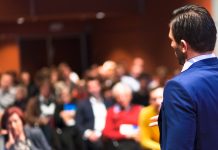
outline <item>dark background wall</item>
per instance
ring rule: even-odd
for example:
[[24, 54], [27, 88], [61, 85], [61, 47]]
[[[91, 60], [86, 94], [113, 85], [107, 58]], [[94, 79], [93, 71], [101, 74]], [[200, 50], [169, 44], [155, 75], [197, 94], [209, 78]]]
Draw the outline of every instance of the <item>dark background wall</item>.
[[[61, 4], [60, 1], [38, 1], [30, 0], [28, 4], [22, 0], [15, 7], [14, 0], [0, 1], [0, 7], [3, 11], [0, 14], [0, 39], [1, 43], [0, 52], [0, 71], [10, 70], [14, 70], [18, 72], [21, 70], [28, 70], [34, 72], [43, 66], [47, 66], [56, 65], [62, 61], [68, 62], [74, 70], [80, 73], [84, 71], [89, 66], [94, 63], [100, 64], [106, 60], [111, 59], [124, 64], [128, 66], [134, 57], [141, 57], [146, 61], [145, 68], [148, 71], [153, 71], [158, 66], [163, 65], [173, 69], [179, 67], [176, 60], [168, 39], [168, 24], [172, 10], [183, 5], [191, 2], [203, 5], [210, 10], [210, 1], [200, 0], [163, 0], [156, 1], [144, 0], [130, 1], [132, 0], [108, 1], [106, 0], [102, 1], [98, 0], [92, 1], [85, 0], [78, 2], [63, 0]], [[100, 20], [96, 19], [95, 15], [97, 11], [102, 11], [106, 13], [106, 17]], [[26, 18], [23, 24], [17, 24], [16, 20], [20, 17]], [[7, 55], [6, 45], [11, 48]], [[2, 57], [10, 59], [2, 62]]]

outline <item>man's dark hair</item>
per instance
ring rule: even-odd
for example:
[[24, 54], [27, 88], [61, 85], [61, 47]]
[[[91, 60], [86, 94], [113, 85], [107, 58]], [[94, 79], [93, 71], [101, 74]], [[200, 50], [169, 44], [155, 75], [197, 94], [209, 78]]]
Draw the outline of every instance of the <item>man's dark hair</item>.
[[189, 43], [189, 44], [195, 51], [200, 53], [214, 50], [215, 45], [216, 41], [216, 34], [217, 32], [214, 21], [208, 11], [203, 7], [195, 5], [187, 5], [182, 7], [181, 7], [173, 11], [172, 18], [170, 22], [170, 24], [172, 31], [173, 36], [175, 40], [178, 44], [180, 43], [182, 39]]

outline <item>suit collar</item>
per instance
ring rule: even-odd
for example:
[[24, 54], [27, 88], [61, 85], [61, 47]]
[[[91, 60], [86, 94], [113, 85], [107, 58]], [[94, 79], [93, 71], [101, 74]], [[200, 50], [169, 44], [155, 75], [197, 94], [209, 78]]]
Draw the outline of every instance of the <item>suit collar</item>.
[[202, 66], [211, 66], [217, 64], [218, 64], [218, 58], [216, 57], [212, 57], [214, 58], [209, 58], [201, 60], [191, 65], [190, 68], [194, 68]]
[[209, 54], [201, 55], [200, 55], [192, 58], [186, 61], [183, 67], [181, 72], [185, 71], [186, 70], [193, 64], [197, 62], [205, 59], [212, 58], [216, 57], [214, 53]]

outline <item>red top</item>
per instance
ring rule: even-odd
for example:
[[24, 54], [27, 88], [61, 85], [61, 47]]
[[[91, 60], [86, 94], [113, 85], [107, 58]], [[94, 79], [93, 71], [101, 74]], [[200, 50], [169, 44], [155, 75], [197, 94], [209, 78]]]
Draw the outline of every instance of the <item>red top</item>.
[[103, 131], [103, 136], [108, 138], [111, 139], [117, 140], [126, 139], [126, 138], [124, 135], [120, 134], [120, 125], [125, 124], [139, 125], [138, 124], [138, 119], [140, 111], [142, 107], [139, 105], [133, 105], [127, 109], [126, 110], [122, 110], [119, 105], [112, 106], [114, 107], [109, 108], [107, 112], [106, 123], [105, 127]]

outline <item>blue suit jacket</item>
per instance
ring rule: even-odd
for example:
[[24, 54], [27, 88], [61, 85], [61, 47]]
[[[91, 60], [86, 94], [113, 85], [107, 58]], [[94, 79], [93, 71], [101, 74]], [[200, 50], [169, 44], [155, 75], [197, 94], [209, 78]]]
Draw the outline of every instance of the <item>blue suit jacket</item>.
[[199, 61], [195, 63], [187, 70], [181, 73], [175, 77], [171, 80], [167, 82], [164, 92], [164, 100], [162, 105], [161, 112], [159, 118], [159, 123], [161, 135], [161, 149], [164, 150], [218, 150], [218, 83], [218, 58], [210, 58]]

